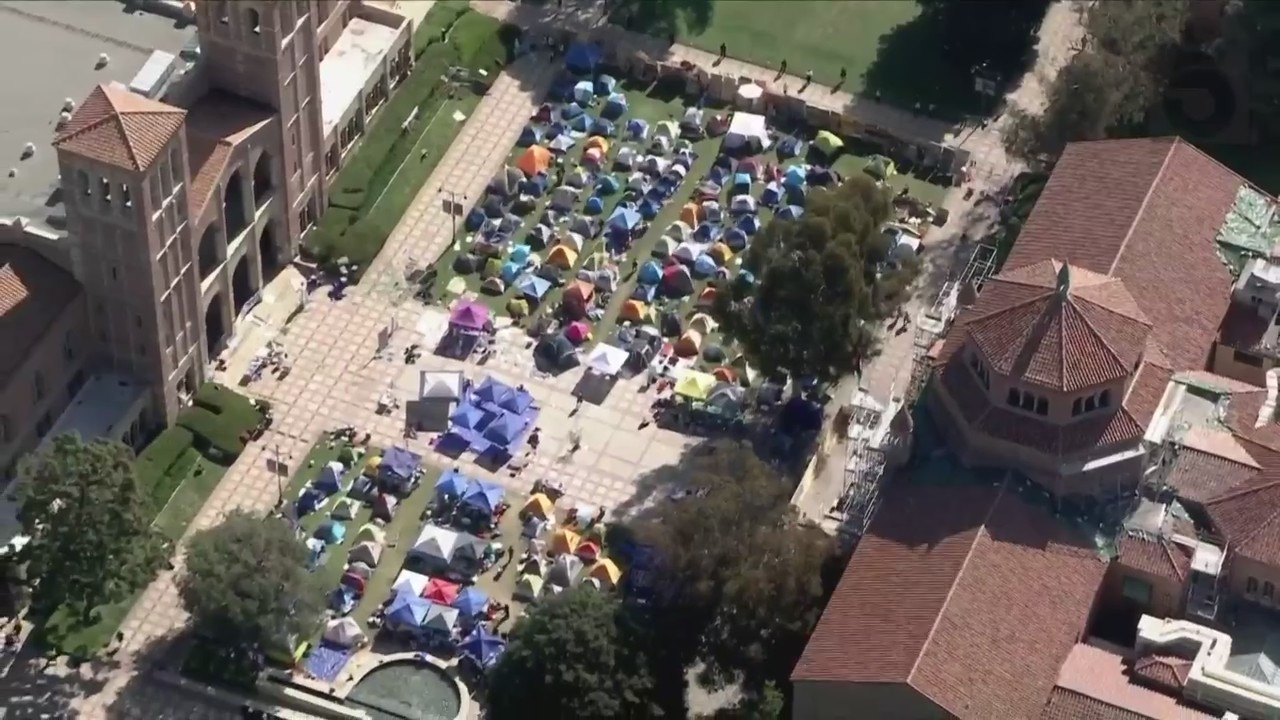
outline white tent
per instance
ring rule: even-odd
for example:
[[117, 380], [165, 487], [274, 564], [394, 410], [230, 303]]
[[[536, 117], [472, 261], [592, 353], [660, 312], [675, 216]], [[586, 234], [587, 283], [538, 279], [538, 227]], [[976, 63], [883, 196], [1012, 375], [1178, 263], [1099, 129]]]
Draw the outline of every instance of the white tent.
[[423, 529], [410, 551], [410, 555], [430, 560], [442, 561], [448, 563], [452, 558], [460, 538], [459, 533], [439, 526], [428, 524]]
[[566, 553], [555, 558], [547, 575], [548, 582], [553, 586], [570, 587], [575, 583], [581, 574], [584, 566], [582, 560], [572, 554]]
[[731, 200], [731, 212], [755, 213], [758, 207], [756, 199], [750, 195], [746, 194], [735, 195]]
[[354, 547], [347, 558], [351, 562], [362, 562], [371, 567], [376, 567], [380, 560], [383, 549], [382, 545], [371, 542], [362, 542]]
[[615, 163], [625, 168], [629, 169], [633, 167], [638, 157], [636, 149], [628, 146], [624, 146], [618, 152]]
[[580, 195], [580, 191], [574, 187], [562, 186], [555, 190], [551, 203], [551, 207], [559, 210], [568, 211], [572, 210], [576, 204]]
[[709, 245], [700, 243], [688, 242], [681, 242], [675, 249], [672, 255], [678, 259], [685, 262], [693, 262], [707, 252]]
[[402, 570], [397, 576], [392, 586], [392, 594], [408, 593], [413, 596], [421, 596], [426, 589], [429, 581], [429, 577], [421, 574], [406, 570]]
[[679, 137], [679, 128], [676, 122], [668, 120], [656, 123], [654, 127], [654, 136], [660, 138], [667, 138], [674, 139]]
[[758, 143], [761, 150], [768, 149], [772, 143], [768, 135], [766, 119], [763, 115], [740, 112], [735, 112], [724, 141], [726, 147], [732, 149], [751, 143]]
[[420, 399], [438, 399], [458, 401], [462, 395], [463, 373], [459, 372], [445, 372], [421, 371], [419, 377], [419, 388], [418, 395]]
[[674, 239], [679, 242], [683, 242], [688, 241], [692, 238], [694, 230], [689, 224], [683, 221], [677, 221], [666, 229], [663, 236]]
[[328, 623], [323, 636], [326, 641], [346, 647], [354, 647], [362, 644], [368, 640], [359, 625], [353, 618], [343, 616]]
[[628, 351], [602, 342], [596, 346], [588, 356], [585, 364], [588, 369], [599, 374], [609, 376], [615, 376], [625, 365], [629, 356]]

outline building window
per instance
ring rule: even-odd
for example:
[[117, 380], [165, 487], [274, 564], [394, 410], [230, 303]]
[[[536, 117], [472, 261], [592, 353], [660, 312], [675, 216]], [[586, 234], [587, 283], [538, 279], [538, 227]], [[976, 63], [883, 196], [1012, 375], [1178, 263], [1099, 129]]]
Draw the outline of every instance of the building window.
[[1084, 411], [1087, 413], [1092, 412], [1097, 409], [1097, 401], [1094, 396], [1090, 396], [1084, 399]]
[[1029, 411], [1033, 411], [1036, 403], [1035, 398], [1031, 393], [1025, 391], [1021, 393], [1021, 401], [1020, 405], [1023, 410]]
[[37, 371], [34, 375], [33, 382], [35, 399], [37, 403], [43, 399], [46, 393], [46, 383], [42, 372]]
[[1008, 405], [1015, 408], [1020, 406], [1021, 398], [1021, 392], [1015, 388], [1009, 388], [1006, 401]]
[[1105, 389], [1101, 391], [1098, 397], [1098, 406], [1101, 408], [1106, 408], [1110, 406], [1110, 391]]
[[1235, 362], [1253, 367], [1263, 367], [1263, 358], [1250, 352], [1238, 350], [1234, 350], [1233, 357]]
[[46, 412], [37, 423], [36, 428], [37, 436], [41, 438], [45, 437], [49, 433], [52, 428], [53, 423], [51, 415]]
[[987, 370], [981, 360], [976, 353], [970, 354], [970, 366], [981, 384], [986, 389], [990, 389], [989, 375]]
[[1134, 601], [1143, 605], [1149, 604], [1151, 600], [1153, 589], [1151, 583], [1142, 579], [1129, 576], [1124, 576], [1122, 584], [1122, 595], [1126, 598]]
[[132, 208], [132, 204], [131, 193], [128, 185], [122, 184], [121, 187], [121, 196], [124, 208]]
[[1046, 397], [1037, 397], [1035, 403], [1035, 414], [1042, 416], [1047, 416], [1048, 412], [1048, 402]]
[[100, 192], [101, 198], [104, 204], [109, 205], [111, 204], [112, 195], [111, 188], [111, 183], [109, 179], [105, 178], [100, 178]]
[[246, 12], [247, 23], [250, 29], [253, 34], [261, 34], [261, 16], [258, 10], [250, 7]]
[[1073, 417], [1078, 416], [1083, 413], [1083, 398], [1078, 397], [1073, 400], [1071, 413]]
[[1249, 595], [1257, 594], [1259, 581], [1254, 577], [1248, 577], [1246, 583], [1245, 593]]
[[81, 193], [85, 196], [91, 196], [92, 192], [90, 178], [87, 172], [83, 171], [77, 171], [77, 184]]
[[1263, 582], [1262, 597], [1269, 600], [1274, 599], [1275, 589], [1273, 583], [1269, 581]]

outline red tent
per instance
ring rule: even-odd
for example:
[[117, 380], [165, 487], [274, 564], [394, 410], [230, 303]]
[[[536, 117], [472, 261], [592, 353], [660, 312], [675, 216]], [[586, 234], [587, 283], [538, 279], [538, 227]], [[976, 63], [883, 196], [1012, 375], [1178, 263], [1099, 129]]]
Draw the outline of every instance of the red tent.
[[575, 552], [577, 556], [586, 562], [593, 562], [599, 558], [601, 551], [599, 545], [592, 541], [587, 541], [580, 544]]
[[346, 573], [341, 579], [340, 584], [352, 589], [359, 595], [363, 595], [366, 588], [366, 580], [359, 575], [352, 573]]
[[434, 602], [449, 605], [453, 603], [457, 596], [460, 590], [459, 585], [439, 578], [431, 578], [423, 592], [423, 597]]

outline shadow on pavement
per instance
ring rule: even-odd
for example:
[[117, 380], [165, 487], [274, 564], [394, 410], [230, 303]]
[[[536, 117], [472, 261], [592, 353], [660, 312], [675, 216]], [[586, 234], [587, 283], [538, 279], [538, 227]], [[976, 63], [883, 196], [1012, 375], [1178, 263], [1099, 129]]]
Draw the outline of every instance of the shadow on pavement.
[[174, 678], [178, 676], [184, 651], [189, 644], [187, 636], [185, 632], [175, 636], [170, 636], [156, 640], [139, 650], [136, 656], [135, 671], [105, 705], [104, 711], [92, 716], [95, 720], [104, 716], [108, 720], [140, 720], [144, 718], [160, 720], [230, 720], [241, 717], [239, 710], [240, 704], [230, 697], [222, 701], [197, 690], [199, 683], [180, 684], [160, 677]]
[[5, 709], [5, 718], [81, 718], [76, 702], [99, 693], [105, 685], [107, 676], [118, 668], [116, 661], [110, 658], [86, 662], [74, 667], [67, 665], [66, 661], [48, 658], [29, 643], [14, 657], [5, 676], [0, 682], [0, 705]]

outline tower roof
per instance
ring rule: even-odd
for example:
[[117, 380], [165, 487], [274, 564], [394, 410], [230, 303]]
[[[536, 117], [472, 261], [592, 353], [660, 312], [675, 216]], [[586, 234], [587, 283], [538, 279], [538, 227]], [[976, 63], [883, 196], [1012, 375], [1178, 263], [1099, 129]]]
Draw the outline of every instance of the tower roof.
[[1058, 391], [1072, 392], [1132, 375], [1143, 352], [1152, 326], [1120, 280], [1049, 259], [1008, 272], [990, 280], [975, 310], [980, 311], [967, 324], [966, 329], [996, 372]]
[[118, 84], [95, 87], [53, 141], [55, 147], [113, 166], [134, 171], [143, 171], [151, 165], [182, 126], [186, 115], [184, 110], [139, 95]]

